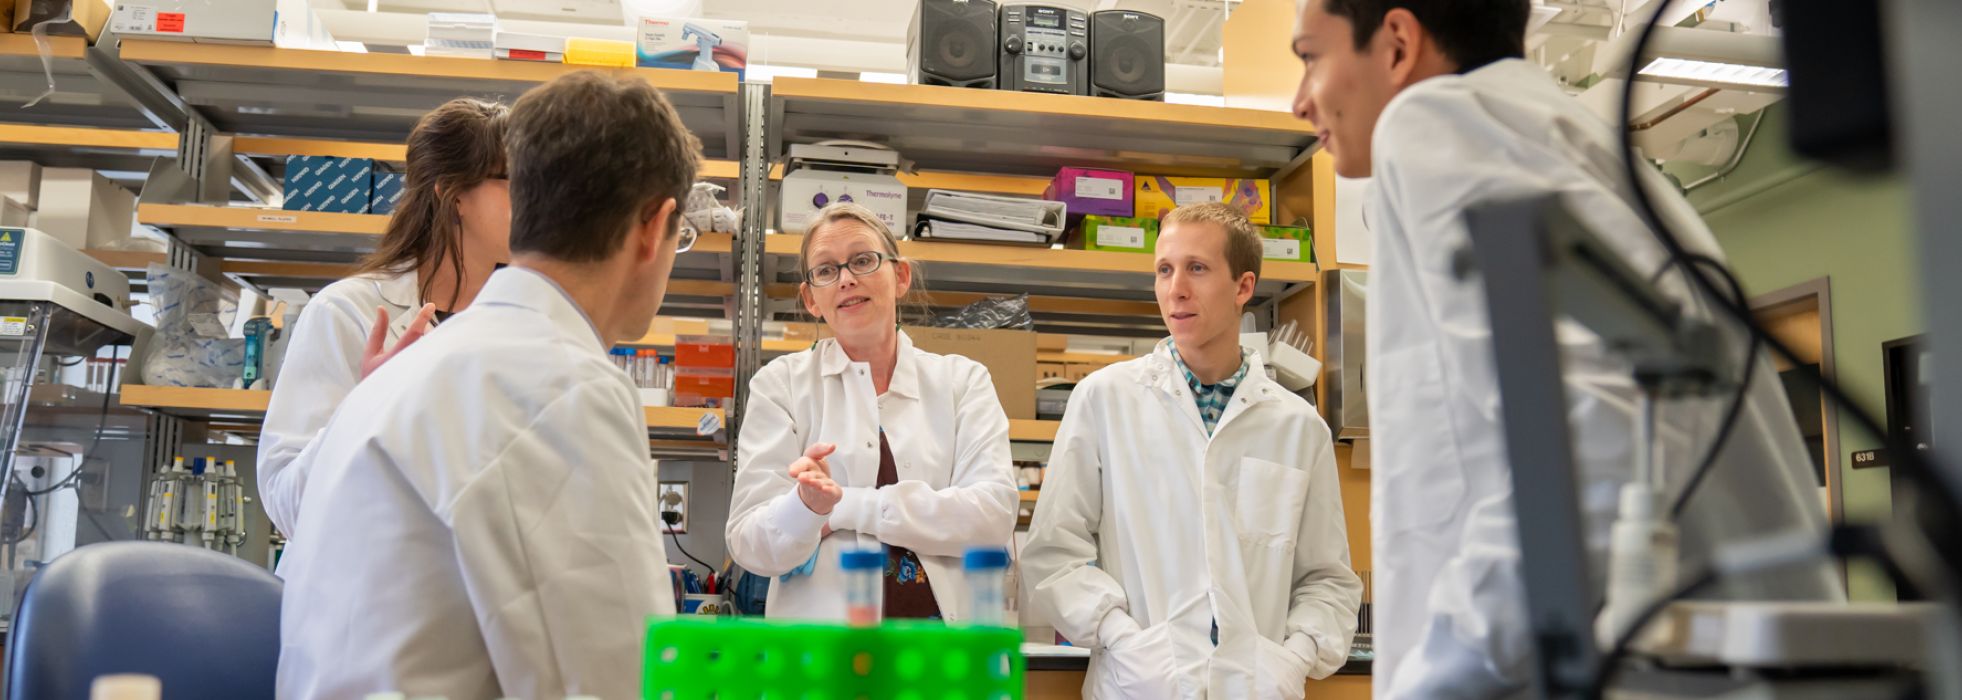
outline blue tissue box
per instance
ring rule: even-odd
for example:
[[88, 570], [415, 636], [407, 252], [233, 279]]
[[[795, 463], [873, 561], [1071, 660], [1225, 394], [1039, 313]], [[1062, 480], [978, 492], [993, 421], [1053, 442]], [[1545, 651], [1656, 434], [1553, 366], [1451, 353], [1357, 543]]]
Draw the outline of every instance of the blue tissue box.
[[373, 175], [373, 190], [370, 202], [370, 213], [384, 215], [393, 213], [403, 193], [406, 173], [375, 171]]
[[374, 167], [371, 159], [313, 156], [288, 156], [284, 184], [286, 210], [346, 213], [368, 213], [372, 200]]

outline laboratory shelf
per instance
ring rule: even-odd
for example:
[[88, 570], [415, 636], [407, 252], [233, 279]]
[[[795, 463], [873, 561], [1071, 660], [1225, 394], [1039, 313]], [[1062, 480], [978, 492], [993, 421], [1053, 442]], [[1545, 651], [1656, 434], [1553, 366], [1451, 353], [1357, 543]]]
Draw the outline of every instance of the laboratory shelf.
[[[255, 421], [262, 418], [270, 401], [270, 391], [206, 388], [154, 386], [126, 384], [122, 387], [121, 402], [124, 406], [148, 409], [183, 418], [207, 420]], [[718, 425], [722, 422], [723, 413], [721, 409], [666, 407], [646, 407], [644, 411], [645, 421], [651, 431], [682, 436], [695, 436], [695, 431], [704, 414], [714, 414]], [[707, 439], [706, 435], [695, 439]]]
[[113, 84], [103, 80], [89, 65], [90, 46], [86, 38], [75, 36], [49, 36], [49, 65], [52, 70], [55, 91], [33, 107], [25, 105], [48, 90], [48, 72], [44, 70], [41, 53], [34, 38], [29, 33], [0, 33], [0, 122], [138, 130], [157, 128], [161, 125], [124, 92]]
[[[178, 134], [163, 131], [9, 123], [0, 123], [0, 160], [24, 160], [55, 168], [85, 168], [100, 171], [107, 177], [128, 188], [140, 190], [150, 167], [158, 157], [174, 157], [178, 144]], [[0, 101], [0, 113], [20, 111]], [[0, 34], [0, 42], [15, 35]], [[6, 80], [5, 71], [0, 71], [0, 80]]]
[[[224, 133], [321, 137], [400, 142], [422, 115], [445, 101], [464, 95], [511, 102], [531, 87], [565, 74], [593, 68], [573, 65], [379, 53], [364, 53], [127, 39], [119, 45], [122, 61], [147, 68]], [[740, 156], [740, 88], [734, 73], [636, 68], [625, 69], [661, 89], [680, 114], [683, 123], [701, 139], [708, 157], [728, 160]]]
[[[935, 307], [955, 307], [991, 295], [1028, 294], [1039, 331], [1054, 333], [1147, 337], [1164, 334], [1153, 291], [1152, 257], [1145, 254], [913, 240], [900, 242], [900, 255], [922, 264], [927, 303]], [[772, 234], [765, 238], [765, 252], [775, 260], [766, 266], [766, 297], [795, 298], [798, 277], [794, 261], [803, 240], [800, 234]], [[1312, 287], [1318, 276], [1316, 264], [1265, 260], [1252, 305]], [[803, 312], [800, 307], [777, 315], [788, 321]]]
[[1010, 441], [1029, 442], [1052, 442], [1060, 425], [1060, 421], [1044, 420], [1010, 419]]
[[926, 170], [1050, 176], [1063, 165], [1109, 167], [1162, 174], [1263, 178], [1301, 166], [1317, 142], [1314, 129], [1288, 113], [1143, 101], [918, 85], [893, 85], [820, 78], [778, 78], [771, 87], [768, 153], [781, 158], [787, 145], [856, 138], [889, 145]]

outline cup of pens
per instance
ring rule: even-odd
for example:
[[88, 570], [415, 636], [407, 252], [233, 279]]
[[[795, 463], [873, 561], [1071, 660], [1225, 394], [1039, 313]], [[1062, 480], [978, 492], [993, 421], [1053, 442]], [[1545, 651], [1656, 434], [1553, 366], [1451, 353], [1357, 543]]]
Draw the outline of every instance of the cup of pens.
[[680, 614], [687, 615], [729, 615], [728, 607], [720, 594], [692, 594], [684, 594], [684, 602], [680, 609]]

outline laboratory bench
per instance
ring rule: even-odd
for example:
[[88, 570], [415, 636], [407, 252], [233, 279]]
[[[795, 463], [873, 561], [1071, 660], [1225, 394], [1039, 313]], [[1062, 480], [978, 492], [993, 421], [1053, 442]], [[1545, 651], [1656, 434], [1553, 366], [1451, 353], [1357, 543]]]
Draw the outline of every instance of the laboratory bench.
[[[1029, 652], [1025, 657], [1027, 675], [1025, 699], [1030, 700], [1056, 700], [1081, 698], [1089, 658], [1084, 655], [1053, 655]], [[1310, 700], [1368, 700], [1371, 696], [1371, 660], [1352, 659], [1327, 679], [1308, 681], [1306, 697]]]

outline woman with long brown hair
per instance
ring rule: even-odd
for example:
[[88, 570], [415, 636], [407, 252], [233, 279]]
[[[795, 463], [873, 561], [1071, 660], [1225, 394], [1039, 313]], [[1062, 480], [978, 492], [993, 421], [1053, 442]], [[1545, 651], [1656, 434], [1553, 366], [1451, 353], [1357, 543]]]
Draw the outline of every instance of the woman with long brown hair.
[[408, 139], [405, 189], [375, 252], [364, 259], [353, 275], [328, 286], [312, 298], [300, 315], [265, 418], [259, 446], [258, 482], [265, 511], [281, 532], [292, 538], [307, 475], [293, 464], [354, 386], [383, 362], [418, 339], [432, 325], [468, 306], [494, 270], [509, 261], [510, 208], [504, 136], [508, 107], [494, 103], [460, 97], [422, 117]]

